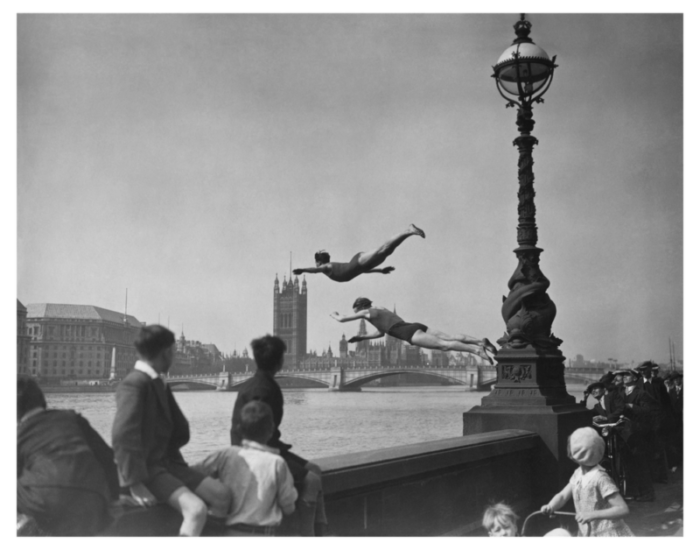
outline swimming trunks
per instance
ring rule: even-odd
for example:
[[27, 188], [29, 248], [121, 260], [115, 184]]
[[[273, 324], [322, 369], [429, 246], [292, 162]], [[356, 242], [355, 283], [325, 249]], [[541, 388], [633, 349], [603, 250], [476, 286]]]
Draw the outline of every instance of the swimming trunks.
[[337, 282], [346, 282], [353, 279], [365, 271], [365, 266], [361, 266], [359, 263], [359, 258], [362, 253], [357, 253], [348, 263], [334, 262], [330, 262], [331, 268], [331, 273], [326, 275], [331, 279]]
[[412, 338], [416, 331], [421, 330], [426, 333], [428, 329], [428, 326], [418, 323], [409, 323], [401, 322], [392, 326], [387, 332], [389, 335], [412, 344]]

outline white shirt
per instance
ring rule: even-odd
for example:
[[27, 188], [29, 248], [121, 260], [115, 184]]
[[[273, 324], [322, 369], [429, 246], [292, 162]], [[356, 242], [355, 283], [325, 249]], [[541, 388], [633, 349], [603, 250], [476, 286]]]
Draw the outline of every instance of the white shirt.
[[233, 496], [231, 508], [226, 520], [226, 525], [243, 524], [259, 526], [276, 526], [280, 524], [284, 513], [291, 514], [294, 510], [294, 504], [298, 495], [293, 483], [292, 475], [284, 460], [276, 449], [244, 439], [241, 446], [232, 446], [215, 452], [194, 467], [198, 471], [218, 479], [227, 487], [231, 489]]
[[135, 364], [134, 369], [143, 372], [149, 376], [150, 378], [155, 379], [159, 378], [160, 376], [152, 367], [152, 366], [145, 362], [141, 360], [137, 360]]

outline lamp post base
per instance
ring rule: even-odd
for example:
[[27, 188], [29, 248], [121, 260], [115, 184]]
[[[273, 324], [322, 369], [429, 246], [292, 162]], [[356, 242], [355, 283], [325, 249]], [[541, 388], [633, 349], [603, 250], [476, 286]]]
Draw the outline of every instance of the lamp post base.
[[538, 433], [543, 443], [540, 454], [542, 490], [546, 493], [558, 492], [568, 481], [576, 466], [567, 456], [567, 438], [575, 429], [591, 425], [592, 413], [567, 393], [564, 378], [564, 358], [559, 350], [543, 351], [529, 347], [521, 349], [501, 349], [496, 357], [498, 364], [498, 381], [493, 391], [482, 399], [482, 403], [463, 414], [463, 436], [505, 429], [521, 429]]

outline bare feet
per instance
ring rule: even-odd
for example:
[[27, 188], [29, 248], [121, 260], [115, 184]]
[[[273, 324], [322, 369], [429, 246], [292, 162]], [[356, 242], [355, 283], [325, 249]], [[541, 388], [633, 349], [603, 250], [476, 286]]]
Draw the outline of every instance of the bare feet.
[[395, 268], [391, 266], [389, 266], [381, 269], [381, 273], [386, 274], [388, 274], [395, 270]]
[[413, 224], [410, 224], [410, 228], [413, 234], [419, 235], [423, 238], [425, 238], [425, 233], [424, 231]]
[[497, 354], [497, 349], [487, 338], [483, 338], [483, 347], [488, 351], [493, 354]]
[[489, 362], [490, 365], [494, 365], [494, 362], [490, 355], [485, 351], [485, 348], [483, 348], [484, 350], [479, 356], [485, 359]]

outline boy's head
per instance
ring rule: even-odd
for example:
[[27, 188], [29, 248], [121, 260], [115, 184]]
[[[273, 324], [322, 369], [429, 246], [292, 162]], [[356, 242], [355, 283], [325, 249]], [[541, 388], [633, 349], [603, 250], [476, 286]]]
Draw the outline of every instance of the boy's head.
[[25, 375], [19, 375], [17, 382], [17, 419], [18, 421], [28, 412], [36, 408], [46, 408], [47, 404], [43, 393], [35, 380], [29, 376]]
[[141, 328], [134, 341], [134, 345], [141, 358], [148, 362], [159, 372], [167, 372], [171, 366], [174, 356], [173, 347], [175, 343], [175, 337], [174, 333], [165, 327], [158, 325], [149, 325]]
[[488, 506], [485, 511], [482, 522], [483, 527], [487, 530], [490, 537], [512, 537], [516, 536], [518, 531], [517, 526], [518, 517], [510, 506], [501, 502]]
[[245, 405], [241, 411], [239, 430], [243, 438], [263, 444], [266, 444], [274, 433], [274, 423], [272, 409], [265, 403], [258, 400], [253, 400]]
[[601, 462], [605, 452], [605, 443], [601, 436], [592, 427], [584, 427], [576, 430], [572, 433], [568, 440], [567, 450], [569, 458], [581, 466], [592, 467]]
[[284, 362], [284, 354], [287, 348], [283, 340], [278, 337], [267, 334], [260, 338], [254, 339], [251, 343], [254, 358], [258, 369], [273, 374], [281, 370]]

